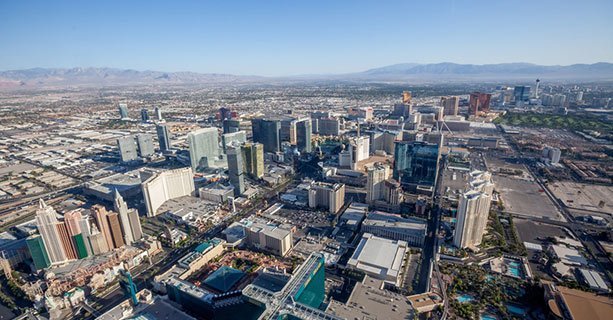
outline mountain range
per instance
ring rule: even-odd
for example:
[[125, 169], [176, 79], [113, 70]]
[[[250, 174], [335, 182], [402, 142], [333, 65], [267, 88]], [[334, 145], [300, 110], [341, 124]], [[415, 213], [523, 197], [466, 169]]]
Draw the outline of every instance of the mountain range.
[[0, 71], [0, 88], [23, 88], [79, 86], [111, 86], [157, 84], [225, 84], [258, 83], [299, 80], [337, 80], [360, 81], [395, 81], [412, 80], [445, 81], [489, 79], [493, 80], [516, 79], [532, 79], [536, 77], [554, 80], [566, 79], [599, 80], [613, 80], [613, 63], [576, 64], [565, 66], [548, 66], [525, 63], [510, 63], [478, 65], [443, 62], [445, 63], [427, 64], [407, 63], [391, 65], [355, 73], [328, 75], [315, 75], [288, 77], [268, 77], [186, 72], [141, 71], [126, 69], [104, 68], [37, 68], [20, 70]]

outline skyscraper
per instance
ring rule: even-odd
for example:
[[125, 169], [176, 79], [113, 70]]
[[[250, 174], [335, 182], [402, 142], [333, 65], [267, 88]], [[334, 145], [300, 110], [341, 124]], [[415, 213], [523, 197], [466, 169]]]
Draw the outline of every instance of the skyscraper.
[[491, 94], [478, 92], [474, 92], [470, 94], [469, 105], [470, 105], [469, 110], [469, 114], [477, 115], [481, 112], [489, 112], [490, 106]]
[[95, 255], [103, 253], [108, 252], [110, 249], [106, 240], [103, 233], [101, 233], [95, 224], [93, 225], [92, 226], [91, 233], [89, 237], [89, 242], [91, 246], [92, 252]]
[[241, 130], [240, 125], [240, 121], [235, 119], [225, 119], [227, 120], [223, 120], [222, 127], [223, 125], [223, 133], [231, 133], [236, 132]]
[[170, 134], [167, 126], [158, 124], [156, 127], [156, 130], [158, 138], [160, 149], [161, 152], [165, 152], [170, 150], [171, 147]]
[[70, 235], [66, 223], [62, 221], [55, 225], [63, 247], [67, 257], [70, 261], [78, 258], [77, 251], [75, 246], [74, 239]]
[[64, 216], [64, 220], [66, 224], [69, 235], [74, 242], [78, 258], [85, 258], [91, 254], [91, 249], [88, 242], [89, 229], [87, 227], [87, 221], [82, 215], [80, 209], [68, 211]]
[[68, 255], [62, 241], [58, 228], [59, 222], [56, 211], [51, 207], [46, 205], [44, 201], [40, 198], [39, 203], [39, 208], [37, 209], [35, 218], [37, 227], [47, 252], [50, 263], [55, 264], [62, 263], [68, 261]]
[[332, 117], [328, 117], [330, 118], [322, 118], [318, 119], [318, 133], [323, 136], [339, 136], [340, 134], [341, 127], [340, 126], [340, 120], [336, 118]]
[[149, 120], [148, 110], [144, 108], [142, 109], [141, 110], [141, 121], [144, 123], [148, 122]]
[[304, 118], [306, 119], [301, 119], [296, 122], [296, 145], [299, 151], [306, 153], [312, 152], [312, 145], [311, 141], [312, 131], [312, 123], [310, 118]]
[[240, 147], [231, 147], [227, 149], [227, 154], [229, 173], [229, 178], [234, 188], [234, 195], [237, 197], [243, 194], [245, 190], [244, 173], [244, 166], [242, 153]]
[[37, 270], [49, 267], [52, 264], [47, 253], [47, 249], [45, 247], [43, 239], [40, 235], [32, 235], [26, 239], [26, 243], [34, 263], [34, 265]]
[[455, 96], [451, 96], [453, 97], [441, 97], [441, 108], [442, 106], [444, 111], [444, 115], [458, 115], [459, 107], [459, 97]]
[[389, 166], [385, 164], [379, 163], [375, 163], [375, 164], [366, 168], [367, 173], [367, 177], [366, 192], [367, 192], [366, 199], [367, 203], [372, 204], [374, 201], [386, 198], [385, 197], [385, 182], [390, 176], [391, 171]]
[[407, 105], [411, 103], [412, 96], [410, 91], [403, 91], [402, 96], [402, 103]]
[[161, 108], [160, 108], [156, 106], [154, 110], [154, 111], [156, 118], [157, 121], [162, 121], [163, 119]]
[[516, 104], [521, 104], [521, 103], [529, 101], [530, 97], [530, 93], [531, 87], [529, 86], [515, 86], [514, 89], [513, 94]]
[[128, 210], [127, 203], [123, 199], [123, 198], [115, 188], [114, 199], [114, 209], [118, 214], [124, 241], [125, 244], [130, 245], [134, 242], [134, 238], [132, 233], [132, 229], [129, 217], [128, 216]]
[[153, 138], [151, 134], [141, 133], [136, 136], [137, 145], [138, 149], [138, 155], [143, 158], [153, 155], [154, 153]]
[[252, 177], [258, 179], [264, 177], [264, 152], [263, 145], [259, 143], [247, 143], [242, 146], [243, 156], [244, 154], [246, 172]]
[[125, 136], [118, 139], [117, 140], [119, 150], [122, 162], [127, 162], [135, 160], [138, 158], [137, 145], [133, 136]]
[[218, 132], [216, 128], [211, 127], [197, 130], [189, 133], [187, 137], [189, 148], [190, 158], [192, 169], [196, 172], [198, 172], [213, 165], [215, 160], [220, 155], [218, 137]]
[[336, 214], [344, 205], [345, 191], [345, 185], [341, 183], [335, 183], [335, 184], [320, 182], [315, 182], [311, 184], [308, 195], [309, 207], [314, 208], [318, 207], [328, 209], [328, 212]]
[[281, 150], [281, 138], [280, 140], [281, 123], [279, 120], [257, 119], [252, 119], [252, 125], [253, 141], [257, 142], [262, 144], [265, 152], [277, 152]]
[[436, 182], [440, 157], [440, 148], [438, 144], [434, 144], [421, 141], [395, 141], [396, 145], [394, 157], [394, 165], [393, 178], [401, 182], [403, 186], [417, 187], [421, 186], [434, 187]]
[[470, 182], [465, 192], [460, 196], [457, 214], [457, 222], [453, 242], [454, 245], [459, 248], [474, 248], [481, 244], [482, 239], [487, 224], [494, 186], [491, 182], [491, 174], [487, 172], [477, 171], [470, 172]]
[[124, 246], [124, 237], [122, 231], [121, 224], [118, 213], [114, 212], [111, 212], [106, 215], [108, 220], [108, 223], [112, 238], [114, 248], [119, 248]]
[[129, 220], [133, 238], [134, 242], [135, 241], [142, 239], [143, 235], [142, 227], [140, 221], [138, 211], [135, 209], [129, 209], [128, 212], [128, 218]]
[[129, 119], [128, 107], [126, 103], [120, 103], [118, 107], [119, 112], [120, 116], [120, 119], [124, 120]]
[[232, 110], [228, 108], [224, 107], [221, 107], [219, 110], [220, 120], [222, 120], [222, 121], [227, 119], [231, 119], [232, 117]]
[[239, 131], [231, 133], [226, 133], [222, 134], [222, 147], [224, 151], [225, 152], [226, 152], [228, 147], [231, 146], [239, 146], [247, 141], [247, 136], [245, 131]]
[[98, 229], [103, 236], [106, 243], [106, 247], [110, 250], [115, 248], [113, 241], [113, 237], [111, 231], [107, 216], [108, 212], [103, 206], [95, 205], [90, 208], [94, 215]]

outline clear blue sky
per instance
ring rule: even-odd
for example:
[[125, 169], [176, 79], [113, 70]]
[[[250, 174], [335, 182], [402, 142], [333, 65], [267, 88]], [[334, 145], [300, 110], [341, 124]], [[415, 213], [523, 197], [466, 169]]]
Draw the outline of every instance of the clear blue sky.
[[58, 1], [0, 0], [0, 70], [40, 67], [112, 67], [144, 70], [209, 72], [239, 74], [280, 75], [353, 72], [396, 63], [411, 62], [428, 63], [445, 62], [472, 63], [529, 62], [548, 65], [613, 61], [613, 0], [561, 1], [546, 0], [480, 1], [463, 0], [385, 1], [286, 0], [280, 1], [160, 1], [106, 0]]

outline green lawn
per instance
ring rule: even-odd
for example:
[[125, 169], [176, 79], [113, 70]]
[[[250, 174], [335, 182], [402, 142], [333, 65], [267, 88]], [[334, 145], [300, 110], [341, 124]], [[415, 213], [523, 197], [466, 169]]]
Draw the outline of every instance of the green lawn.
[[514, 126], [535, 127], [543, 127], [555, 129], [584, 130], [593, 130], [605, 132], [613, 131], [613, 124], [594, 117], [571, 115], [545, 114], [537, 113], [510, 113], [510, 112], [494, 120], [494, 123]]

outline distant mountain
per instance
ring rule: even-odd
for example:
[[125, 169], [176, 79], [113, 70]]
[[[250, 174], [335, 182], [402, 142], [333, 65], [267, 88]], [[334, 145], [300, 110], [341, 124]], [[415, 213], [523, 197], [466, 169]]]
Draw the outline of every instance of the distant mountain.
[[350, 75], [355, 78], [376, 78], [387, 79], [426, 77], [437, 77], [442, 79], [449, 78], [470, 78], [477, 77], [502, 78], [509, 77], [513, 78], [524, 77], [572, 78], [609, 78], [613, 79], [613, 64], [603, 62], [592, 64], [577, 64], [566, 66], [546, 66], [527, 63], [510, 63], [478, 65], [470, 64], [460, 64], [445, 62], [444, 63], [428, 64], [397, 64], [368, 70]]
[[238, 76], [226, 74], [205, 74], [190, 72], [175, 72], [171, 73], [155, 71], [141, 71], [126, 69], [102, 68], [72, 68], [68, 69], [58, 68], [35, 68], [31, 69], [6, 71], [0, 72], [0, 88], [5, 87], [54, 87], [100, 85], [104, 86], [146, 84], [192, 84], [215, 83], [238, 83], [256, 81], [261, 77], [251, 76]]
[[113, 86], [136, 85], [159, 85], [218, 84], [275, 83], [298, 81], [337, 80], [362, 81], [458, 81], [490, 79], [494, 80], [543, 78], [553, 80], [559, 79], [604, 80], [613, 80], [613, 64], [603, 62], [592, 64], [577, 64], [566, 66], [546, 66], [527, 63], [509, 63], [478, 65], [443, 62], [445, 63], [427, 64], [407, 63], [391, 65], [350, 74], [324, 75], [307, 75], [288, 77], [277, 77], [241, 76], [226, 74], [207, 74], [191, 72], [176, 72], [142, 71], [126, 69], [102, 68], [37, 68], [21, 70], [0, 71], [0, 89], [31, 88], [57, 88], [73, 86]]

